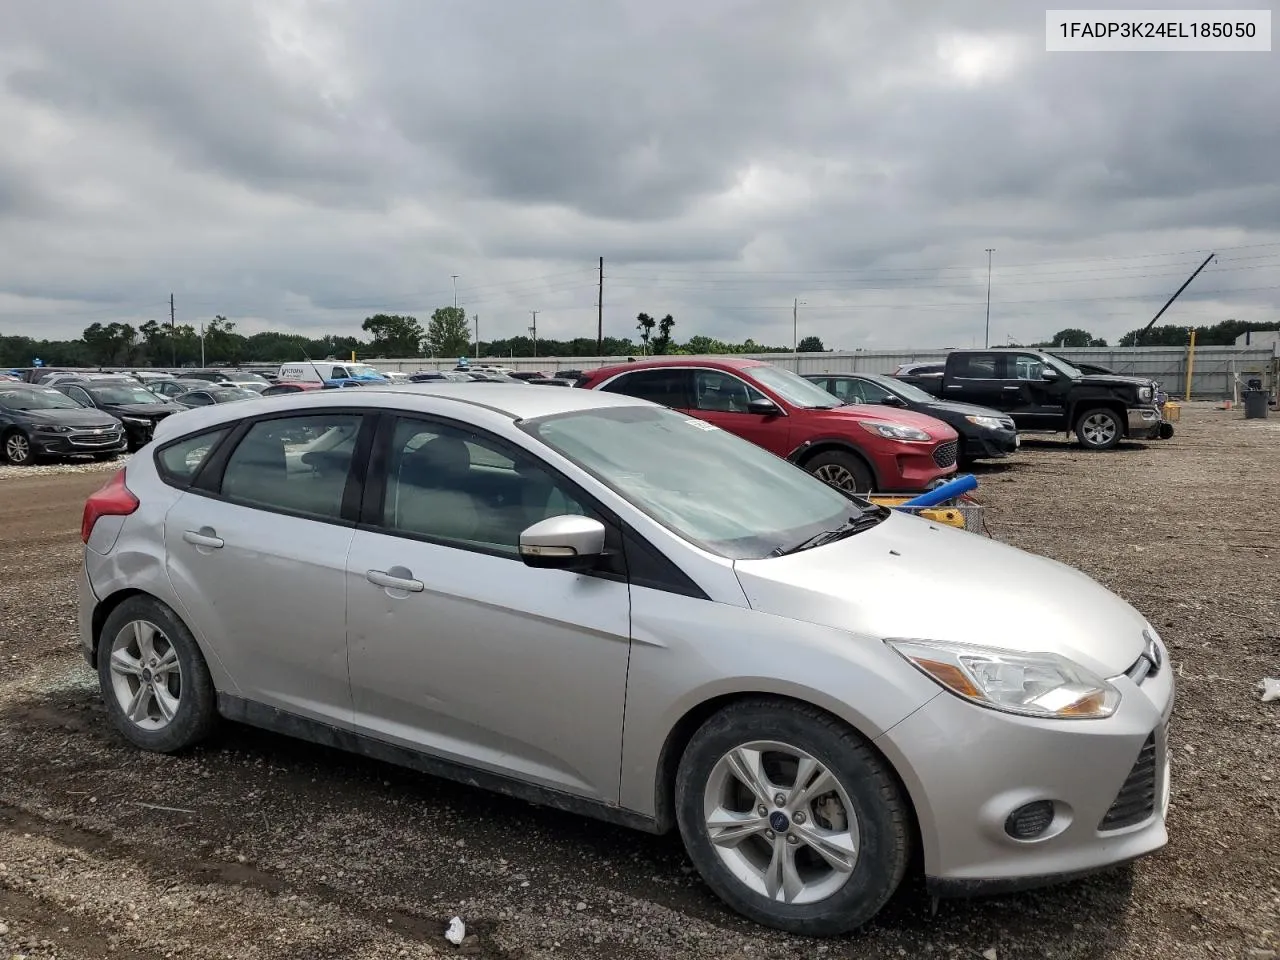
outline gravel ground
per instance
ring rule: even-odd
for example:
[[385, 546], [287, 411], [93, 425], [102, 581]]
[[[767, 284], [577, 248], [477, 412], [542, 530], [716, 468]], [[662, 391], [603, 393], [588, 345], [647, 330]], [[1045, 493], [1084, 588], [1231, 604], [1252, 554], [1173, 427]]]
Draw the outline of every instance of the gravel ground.
[[[1163, 632], [1180, 678], [1170, 847], [1130, 868], [1031, 895], [942, 903], [935, 915], [918, 882], [909, 882], [873, 926], [852, 938], [812, 943], [758, 929], [725, 911], [695, 878], [676, 840], [632, 833], [252, 730], [228, 727], [206, 748], [173, 759], [134, 752], [112, 734], [76, 645], [73, 579], [81, 501], [115, 464], [0, 472], [0, 958], [376, 958], [466, 955], [497, 958], [582, 957], [1118, 958], [1275, 957], [1280, 945], [1280, 794], [1274, 760], [1280, 746], [1280, 703], [1260, 704], [1254, 685], [1261, 676], [1280, 676], [1280, 525], [1262, 497], [1274, 494], [1280, 466], [1280, 422], [1191, 406], [1174, 441], [1092, 455], [1057, 441], [1030, 441], [1013, 465], [984, 470], [980, 492], [994, 536], [1079, 566], [1138, 606]], [[444, 926], [455, 913], [467, 922], [468, 938], [459, 949], [443, 939]]]

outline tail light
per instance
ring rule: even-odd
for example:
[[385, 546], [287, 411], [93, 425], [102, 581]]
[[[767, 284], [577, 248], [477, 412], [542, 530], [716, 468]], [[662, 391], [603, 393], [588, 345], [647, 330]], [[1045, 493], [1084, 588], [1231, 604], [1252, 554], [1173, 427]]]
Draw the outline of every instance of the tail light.
[[125, 470], [121, 469], [114, 474], [109, 481], [87, 499], [82, 516], [81, 537], [83, 543], [87, 544], [98, 519], [105, 516], [127, 516], [136, 511], [140, 504], [139, 500], [126, 485]]

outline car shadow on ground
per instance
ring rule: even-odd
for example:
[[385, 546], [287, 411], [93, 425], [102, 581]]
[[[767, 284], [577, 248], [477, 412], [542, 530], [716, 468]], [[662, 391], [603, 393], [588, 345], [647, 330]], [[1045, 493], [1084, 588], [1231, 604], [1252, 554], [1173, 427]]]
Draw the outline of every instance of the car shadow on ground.
[[1089, 453], [1108, 454], [1122, 452], [1138, 452], [1150, 449], [1150, 444], [1140, 441], [1122, 441], [1115, 447], [1110, 450], [1102, 451], [1090, 451], [1080, 445], [1074, 438], [1068, 439], [1058, 439], [1048, 436], [1028, 436], [1024, 435], [1021, 442], [1022, 448], [1052, 451], [1069, 451], [1079, 453]]
[[[243, 815], [246, 794], [254, 797], [255, 812], [295, 840], [320, 849], [335, 842], [324, 828], [324, 817], [360, 812], [370, 855], [400, 849], [418, 834], [425, 848], [440, 835], [465, 837], [468, 855], [506, 856], [517, 870], [539, 873], [544, 886], [589, 880], [622, 896], [638, 897], [738, 934], [757, 935], [761, 929], [730, 912], [695, 875], [676, 832], [656, 837], [238, 724], [223, 723], [207, 745], [175, 757], [147, 755], [148, 763], [113, 730], [96, 691], [82, 685], [13, 704], [3, 721], [13, 735], [0, 748], [0, 766], [13, 765], [20, 750], [28, 797], [55, 802], [110, 780], [112, 768], [128, 775], [133, 795], [169, 796], [187, 778], [191, 799], [174, 799], [174, 805], [200, 807], [202, 815], [172, 839], [187, 848], [221, 846], [229, 838], [270, 858], [273, 838], [256, 834], [258, 818]], [[936, 949], [962, 949], [977, 955], [1008, 941], [1039, 944], [1059, 956], [1073, 956], [1072, 943], [1122, 942], [1119, 929], [1127, 922], [1133, 881], [1133, 868], [1122, 868], [1068, 884], [1015, 895], [934, 902], [925, 889], [918, 861], [884, 911], [863, 931], [831, 942], [829, 956], [860, 956], [905, 950], [912, 956]], [[455, 871], [441, 894], [456, 897], [485, 878]], [[402, 881], [387, 869], [379, 877], [387, 892], [414, 892], [415, 879], [402, 889]], [[417, 887], [425, 910], [434, 906]]]

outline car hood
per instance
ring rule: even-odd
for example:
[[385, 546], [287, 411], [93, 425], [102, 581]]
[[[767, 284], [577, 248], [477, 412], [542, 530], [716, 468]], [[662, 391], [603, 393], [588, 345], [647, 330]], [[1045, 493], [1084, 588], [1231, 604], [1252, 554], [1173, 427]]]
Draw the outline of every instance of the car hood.
[[26, 418], [29, 422], [64, 426], [93, 428], [119, 426], [119, 421], [113, 416], [100, 410], [85, 408], [67, 409], [34, 410], [18, 412], [17, 416]]
[[949, 401], [938, 401], [921, 406], [923, 411], [927, 412], [931, 415], [939, 414], [961, 416], [979, 416], [992, 417], [1004, 420], [1010, 420], [1008, 414], [988, 407], [972, 404]]
[[1153, 387], [1154, 383], [1151, 379], [1139, 377], [1132, 377], [1117, 375], [1110, 375], [1090, 374], [1083, 377], [1078, 381], [1089, 385], [1104, 386], [1144, 386]]
[[1122, 673], [1144, 652], [1146, 620], [1133, 607], [1083, 573], [1071, 567], [974, 534], [896, 512], [877, 527], [821, 547], [778, 558], [736, 561], [735, 570], [753, 610], [832, 627], [875, 638], [912, 638], [984, 645], [1025, 653], [1052, 652], [1069, 658], [1106, 679]]
[[827, 423], [836, 428], [854, 421], [871, 421], [912, 427], [925, 430], [939, 440], [955, 439], [957, 435], [953, 428], [934, 417], [908, 410], [868, 404], [851, 404], [827, 410], [809, 409], [804, 413], [816, 422]]
[[150, 419], [165, 415], [171, 414], [187, 409], [179, 404], [165, 402], [167, 403], [160, 404], [143, 403], [139, 404], [104, 404], [102, 408], [114, 414], [135, 417], [144, 417]]

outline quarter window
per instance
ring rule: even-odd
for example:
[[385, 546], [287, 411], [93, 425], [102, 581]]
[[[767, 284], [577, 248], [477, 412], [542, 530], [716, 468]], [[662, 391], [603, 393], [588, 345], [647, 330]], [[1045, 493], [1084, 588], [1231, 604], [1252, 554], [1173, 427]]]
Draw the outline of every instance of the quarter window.
[[324, 519], [340, 519], [343, 497], [353, 458], [355, 442], [361, 423], [359, 414], [334, 414], [278, 418], [255, 423], [242, 438], [228, 459], [222, 478], [221, 494], [229, 500], [248, 506], [303, 514]]
[[534, 459], [480, 435], [448, 425], [404, 417], [396, 423], [391, 442], [380, 525], [390, 531], [518, 557], [519, 533], [543, 519], [566, 514], [589, 515], [587, 508]]
[[228, 432], [228, 428], [222, 428], [217, 430], [196, 435], [179, 440], [162, 448], [156, 455], [157, 466], [162, 479], [176, 485], [187, 485], [215, 447]]

